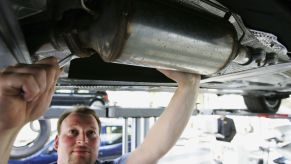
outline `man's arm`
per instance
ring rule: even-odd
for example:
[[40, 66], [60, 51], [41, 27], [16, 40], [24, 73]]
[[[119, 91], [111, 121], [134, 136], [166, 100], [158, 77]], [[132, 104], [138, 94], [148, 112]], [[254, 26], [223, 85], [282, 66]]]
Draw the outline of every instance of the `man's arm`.
[[145, 138], [143, 143], [135, 150], [131, 153], [127, 160], [127, 164], [137, 164], [135, 163], [144, 164], [148, 164], [157, 163], [158, 160], [169, 151], [176, 142], [180, 136], [188, 122], [189, 119], [195, 107], [199, 86], [200, 76], [192, 74], [173, 71], [159, 70], [164, 74], [178, 83], [178, 87], [170, 102], [168, 106], [158, 120], [151, 129]]
[[2, 158], [0, 163], [7, 163], [13, 143], [18, 133], [23, 126], [27, 123], [40, 117], [48, 108], [51, 101], [52, 96], [56, 82], [61, 71], [58, 67], [57, 59], [52, 57], [40, 61], [35, 64], [29, 65], [24, 64], [20, 64], [15, 66], [11, 66], [1, 70], [0, 75], [0, 154]]
[[229, 138], [229, 142], [232, 141], [232, 140], [234, 137], [236, 133], [236, 129], [233, 119], [230, 119], [230, 124], [231, 122], [230, 126], [231, 124], [231, 132]]

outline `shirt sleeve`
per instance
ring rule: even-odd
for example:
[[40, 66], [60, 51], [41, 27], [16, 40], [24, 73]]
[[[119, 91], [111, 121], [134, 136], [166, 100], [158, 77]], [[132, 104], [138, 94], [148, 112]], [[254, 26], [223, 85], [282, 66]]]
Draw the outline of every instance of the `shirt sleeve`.
[[129, 153], [128, 153], [126, 154], [125, 154], [118, 158], [114, 160], [113, 164], [126, 164], [126, 161], [129, 155]]

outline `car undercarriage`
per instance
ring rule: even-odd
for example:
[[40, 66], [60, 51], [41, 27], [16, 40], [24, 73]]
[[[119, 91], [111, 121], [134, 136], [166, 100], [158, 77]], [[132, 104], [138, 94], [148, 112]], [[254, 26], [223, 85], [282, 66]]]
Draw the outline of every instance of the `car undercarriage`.
[[290, 50], [291, 46], [291, 9], [290, 0], [283, 1], [269, 0], [244, 1], [240, 0], [169, 0], [165, 1], [159, 0], [69, 0], [56, 1], [52, 0], [31, 0], [27, 1], [15, 0], [2, 0], [1, 4], [0, 37], [0, 55], [1, 59], [0, 67], [18, 63], [31, 63], [49, 56], [55, 56], [60, 60], [68, 57], [72, 58], [71, 62], [64, 66], [64, 73], [58, 83], [58, 87], [96, 87], [101, 90], [113, 88], [126, 89], [145, 89], [170, 88], [175, 87], [175, 83], [166, 78], [154, 68], [170, 69], [202, 74], [201, 89], [211, 90], [220, 94], [237, 93], [243, 95], [249, 111], [274, 113], [278, 110], [282, 98], [289, 98], [291, 82]]

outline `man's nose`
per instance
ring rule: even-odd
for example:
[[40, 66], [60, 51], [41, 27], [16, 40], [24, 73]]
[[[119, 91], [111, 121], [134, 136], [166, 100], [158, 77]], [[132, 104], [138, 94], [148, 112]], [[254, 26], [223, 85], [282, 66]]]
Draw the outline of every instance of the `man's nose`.
[[88, 143], [88, 139], [85, 134], [84, 132], [80, 133], [79, 134], [77, 140], [77, 144], [83, 144]]

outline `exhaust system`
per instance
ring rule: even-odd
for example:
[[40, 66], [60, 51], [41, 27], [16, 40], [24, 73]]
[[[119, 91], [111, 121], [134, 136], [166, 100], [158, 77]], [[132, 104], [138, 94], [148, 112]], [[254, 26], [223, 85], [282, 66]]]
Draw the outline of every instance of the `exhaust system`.
[[134, 1], [120, 0], [106, 0], [101, 2], [100, 7], [102, 10], [98, 18], [87, 28], [82, 30], [79, 34], [79, 39], [84, 48], [91, 48], [101, 56], [104, 61], [109, 62], [158, 68], [164, 68], [209, 75], [218, 72], [226, 66], [230, 61], [234, 59], [238, 51], [238, 45], [237, 36], [234, 27], [228, 21], [199, 9], [193, 9], [171, 1], [166, 3], [162, 1], [152, 0], [138, 0]]

